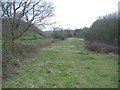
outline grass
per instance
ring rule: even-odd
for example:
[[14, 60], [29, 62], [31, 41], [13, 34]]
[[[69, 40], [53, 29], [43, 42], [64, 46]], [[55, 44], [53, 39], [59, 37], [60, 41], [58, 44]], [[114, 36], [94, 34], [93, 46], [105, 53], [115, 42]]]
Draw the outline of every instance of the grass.
[[31, 38], [33, 39], [28, 39], [28, 38], [21, 41], [24, 42], [26, 44], [35, 44], [44, 43], [49, 41], [53, 39], [45, 38], [47, 37], [42, 37], [37, 39]]
[[3, 81], [3, 88], [26, 88], [24, 87], [31, 88], [65, 88], [75, 88], [73, 87], [80, 88], [117, 88], [118, 86], [118, 61], [116, 57], [108, 54], [97, 53], [84, 50], [84, 40], [73, 38], [69, 38], [69, 39], [59, 43], [55, 44], [51, 47], [43, 48], [36, 56], [36, 57], [26, 60], [21, 66], [17, 74], [12, 76], [8, 79], [5, 81]]
[[44, 43], [49, 41], [52, 40], [44, 36], [42, 36], [37, 33], [36, 34], [36, 38], [33, 37], [34, 34], [30, 33], [27, 33], [20, 38], [21, 39], [23, 43], [28, 44], [35, 44]]

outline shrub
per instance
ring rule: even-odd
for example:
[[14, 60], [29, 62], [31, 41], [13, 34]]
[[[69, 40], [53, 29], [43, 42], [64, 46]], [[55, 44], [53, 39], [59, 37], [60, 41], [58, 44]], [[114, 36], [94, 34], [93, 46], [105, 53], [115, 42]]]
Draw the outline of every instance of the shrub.
[[110, 52], [117, 53], [118, 53], [118, 46], [114, 45], [110, 45], [103, 42], [97, 41], [90, 41], [86, 43], [86, 45], [85, 49], [97, 52], [110, 53]]
[[59, 32], [53, 32], [52, 37], [56, 39], [59, 39], [64, 40], [65, 38], [64, 34], [63, 34]]
[[87, 30], [82, 30], [81, 34], [82, 32], [82, 37], [86, 39], [84, 40], [90, 40], [88, 41], [93, 40], [91, 41], [96, 40], [103, 41], [107, 43], [108, 43], [112, 44], [110, 43], [117, 44], [118, 42], [118, 21], [117, 14], [115, 13], [111, 14], [110, 14], [100, 18], [93, 23], [91, 27]]

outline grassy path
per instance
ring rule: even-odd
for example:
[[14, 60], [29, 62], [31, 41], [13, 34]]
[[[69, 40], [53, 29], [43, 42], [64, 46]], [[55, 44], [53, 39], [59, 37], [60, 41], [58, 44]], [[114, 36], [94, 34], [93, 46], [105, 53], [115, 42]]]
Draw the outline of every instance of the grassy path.
[[3, 88], [6, 87], [14, 87], [20, 88], [18, 87], [26, 88], [24, 87], [33, 88], [33, 87], [40, 88], [55, 88], [70, 87], [89, 88], [112, 88], [117, 87], [118, 83], [118, 72], [117, 74], [118, 68], [118, 62], [117, 58], [114, 57], [106, 54], [101, 54], [87, 51], [83, 49], [84, 47], [84, 41], [79, 39], [74, 38], [70, 38], [70, 39], [64, 41], [60, 43], [55, 44], [51, 47], [44, 48], [41, 50], [40, 51], [36, 57], [28, 60], [20, 67], [19, 72], [18, 74], [13, 76], [6, 81], [3, 82]]

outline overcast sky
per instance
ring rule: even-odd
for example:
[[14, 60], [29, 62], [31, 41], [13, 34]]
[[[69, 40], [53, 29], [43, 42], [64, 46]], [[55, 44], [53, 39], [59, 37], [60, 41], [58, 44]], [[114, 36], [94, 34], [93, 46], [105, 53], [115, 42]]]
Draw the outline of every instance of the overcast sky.
[[86, 27], [90, 27], [95, 20], [100, 16], [104, 16], [105, 15], [113, 12], [117, 12], [118, 10], [118, 1], [120, 1], [120, 0], [50, 0], [54, 3], [55, 9], [55, 18], [54, 16], [56, 23], [54, 26], [57, 26], [63, 28], [68, 28], [73, 29], [78, 28], [82, 28], [86, 26]]

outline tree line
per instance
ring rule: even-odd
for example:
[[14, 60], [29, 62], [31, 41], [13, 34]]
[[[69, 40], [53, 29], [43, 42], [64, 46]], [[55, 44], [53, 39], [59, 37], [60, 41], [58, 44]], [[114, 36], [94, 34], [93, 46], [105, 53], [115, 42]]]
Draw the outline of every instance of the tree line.
[[112, 13], [114, 14], [110, 14], [103, 17], [99, 17], [99, 19], [94, 22], [90, 28], [87, 28], [81, 32], [81, 36], [87, 40], [90, 40], [88, 41], [92, 40], [96, 40], [104, 42], [110, 44], [117, 44], [118, 42], [118, 14], [116, 13]]

